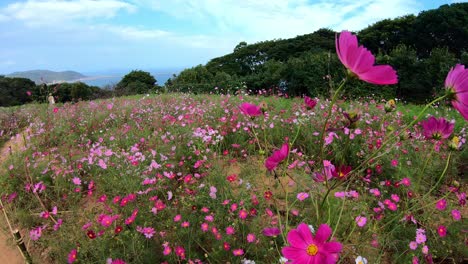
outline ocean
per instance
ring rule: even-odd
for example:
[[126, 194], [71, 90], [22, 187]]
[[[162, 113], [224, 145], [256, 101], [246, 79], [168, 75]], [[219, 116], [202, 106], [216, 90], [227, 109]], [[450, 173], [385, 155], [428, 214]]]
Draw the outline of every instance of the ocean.
[[[97, 86], [101, 88], [107, 87], [111, 87], [115, 86], [119, 82], [120, 82], [123, 77], [131, 71], [131, 70], [123, 72], [123, 71], [116, 72], [116, 71], [103, 72], [83, 73], [88, 77], [78, 80], [89, 85], [93, 86]], [[157, 84], [162, 86], [167, 80], [173, 76], [173, 74], [177, 74], [182, 70], [178, 69], [171, 69], [167, 70], [161, 70], [147, 71], [157, 80]]]

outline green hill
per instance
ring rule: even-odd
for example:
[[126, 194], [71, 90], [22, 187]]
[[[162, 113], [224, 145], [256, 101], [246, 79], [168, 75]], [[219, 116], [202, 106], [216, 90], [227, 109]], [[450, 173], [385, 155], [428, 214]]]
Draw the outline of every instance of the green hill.
[[86, 76], [80, 73], [73, 71], [68, 71], [56, 72], [48, 70], [32, 70], [30, 71], [16, 72], [6, 75], [6, 77], [18, 77], [25, 78], [29, 79], [33, 81], [37, 84], [44, 83], [51, 83], [71, 81], [79, 79], [86, 77]]

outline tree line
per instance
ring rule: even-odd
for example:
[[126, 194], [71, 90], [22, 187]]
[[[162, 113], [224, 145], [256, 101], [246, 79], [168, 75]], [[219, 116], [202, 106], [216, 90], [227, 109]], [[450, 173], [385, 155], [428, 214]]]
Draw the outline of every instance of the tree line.
[[5, 77], [0, 75], [0, 107], [5, 107], [19, 105], [32, 102], [43, 103], [48, 102], [49, 96], [53, 96], [55, 102], [59, 103], [72, 102], [76, 102], [84, 100], [90, 100], [106, 98], [117, 96], [121, 96], [154, 92], [160, 89], [155, 78], [150, 73], [139, 70], [133, 70], [122, 78], [118, 84], [106, 90], [96, 86], [90, 86], [82, 82], [51, 84], [37, 84], [30, 79], [17, 77]]
[[[327, 96], [333, 88], [330, 84], [339, 82], [345, 75], [344, 69], [337, 57], [335, 50], [335, 37], [337, 33], [329, 29], [319, 29], [313, 33], [295, 37], [296, 38], [265, 41], [249, 45], [245, 42], [240, 42], [231, 53], [211, 60], [205, 65], [199, 65], [183, 71], [166, 82], [168, 91], [192, 92], [196, 93], [233, 92], [244, 89], [256, 92], [263, 90], [270, 92], [283, 91], [292, 96], [299, 96], [305, 94], [313, 96]], [[457, 3], [422, 12], [417, 15], [409, 15], [393, 19], [385, 19], [357, 32], [359, 42], [376, 55], [376, 62], [390, 64], [398, 71], [399, 83], [392, 86], [378, 87], [361, 82], [352, 82], [345, 97], [359, 97], [376, 95], [389, 98], [396, 97], [413, 102], [423, 102], [441, 91], [444, 79], [449, 69], [457, 63], [468, 64], [468, 3]]]

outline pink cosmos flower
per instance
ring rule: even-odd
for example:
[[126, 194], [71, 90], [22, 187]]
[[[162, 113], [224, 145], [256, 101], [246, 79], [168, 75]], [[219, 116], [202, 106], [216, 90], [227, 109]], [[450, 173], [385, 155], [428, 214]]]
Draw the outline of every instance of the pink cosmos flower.
[[437, 231], [440, 237], [445, 237], [447, 234], [447, 228], [445, 226], [441, 225], [437, 228]]
[[347, 31], [342, 31], [338, 38], [336, 40], [336, 48], [337, 54], [340, 60], [347, 69], [349, 73], [366, 82], [379, 85], [384, 85], [395, 84], [399, 81], [395, 70], [390, 65], [374, 65], [375, 61], [375, 56], [363, 46], [358, 46], [358, 41], [356, 36]]
[[453, 107], [460, 112], [461, 115], [468, 121], [468, 69], [465, 69], [465, 65], [458, 64], [451, 69], [446, 78], [445, 83], [445, 87], [450, 94], [450, 97]]
[[356, 223], [359, 227], [363, 227], [365, 226], [367, 222], [367, 218], [362, 216], [357, 216], [355, 219]]
[[238, 213], [240, 219], [246, 219], [248, 215], [248, 212], [245, 210], [243, 209], [239, 211], [239, 215]]
[[313, 179], [318, 182], [322, 182], [330, 180], [333, 176], [333, 172], [336, 171], [335, 166], [328, 160], [324, 160], [323, 163], [323, 168], [321, 172], [318, 172], [314, 173], [315, 178]]
[[41, 226], [36, 228], [35, 228], [31, 230], [30, 231], [29, 236], [30, 234], [30, 239], [34, 241], [37, 241], [42, 235], [42, 230], [45, 229]]
[[461, 219], [461, 214], [459, 210], [454, 209], [454, 210], [451, 211], [452, 216], [455, 221], [460, 221]]
[[301, 201], [303, 201], [309, 197], [309, 194], [305, 192], [302, 192], [297, 194], [297, 199]]
[[316, 106], [317, 102], [317, 101], [307, 96], [304, 96], [304, 103], [306, 104], [307, 108], [312, 109]]
[[416, 242], [419, 244], [425, 243], [427, 239], [425, 234], [425, 230], [421, 229], [417, 229], [416, 234]]
[[332, 232], [331, 228], [325, 224], [320, 225], [314, 237], [311, 232], [311, 231], [307, 225], [303, 223], [300, 223], [297, 229], [293, 229], [288, 233], [287, 238], [290, 245], [282, 248], [282, 253], [285, 258], [292, 261], [292, 264], [300, 264], [304, 263], [315, 264], [332, 264], [337, 262], [340, 253], [342, 249], [341, 243], [337, 242], [326, 242], [330, 236]]
[[113, 259], [115, 260], [111, 259], [108, 259], [107, 262], [107, 264], [125, 264], [127, 263], [123, 260], [119, 259]]
[[180, 257], [180, 258], [184, 260], [186, 257], [185, 253], [185, 249], [183, 247], [179, 246], [178, 245], [175, 249], [175, 251], [176, 255]]
[[404, 178], [399, 182], [405, 186], [407, 186], [407, 187], [411, 185], [411, 182], [409, 178]]
[[417, 242], [415, 241], [411, 241], [409, 244], [409, 248], [412, 250], [416, 250], [416, 249], [418, 246]]
[[259, 116], [262, 114], [261, 107], [256, 105], [244, 102], [239, 107], [239, 108], [244, 114], [249, 116], [252, 117]]
[[255, 242], [256, 237], [255, 234], [249, 233], [246, 238], [247, 240], [247, 242], [251, 243]]
[[152, 238], [155, 233], [155, 232], [154, 228], [150, 227], [143, 227], [137, 226], [136, 230], [140, 233], [144, 235], [145, 237], [149, 239]]
[[435, 140], [443, 139], [447, 139], [452, 133], [454, 129], [454, 124], [449, 122], [444, 118], [443, 117], [439, 118], [436, 118], [432, 116], [426, 120], [421, 122], [421, 124], [423, 128], [423, 135], [424, 135], [426, 139], [437, 139]]
[[234, 256], [240, 256], [244, 255], [244, 250], [242, 249], [234, 249], [233, 252]]
[[74, 249], [73, 250], [72, 249], [68, 255], [68, 264], [70, 264], [76, 261], [77, 259], [77, 251], [78, 250]]
[[333, 177], [335, 177], [341, 179], [345, 179], [347, 175], [351, 172], [352, 168], [351, 166], [343, 165], [341, 165], [333, 170], [332, 173]]
[[263, 235], [270, 237], [275, 236], [277, 236], [281, 233], [279, 229], [274, 227], [272, 228], [264, 228], [262, 234], [263, 232]]
[[231, 226], [230, 226], [226, 228], [226, 234], [229, 235], [233, 235], [235, 233], [235, 229]]
[[289, 151], [289, 145], [288, 143], [284, 143], [281, 148], [280, 150], [274, 151], [272, 155], [266, 159], [265, 163], [265, 167], [270, 171], [274, 170], [279, 164], [280, 163], [288, 157]]
[[447, 201], [444, 199], [439, 200], [436, 204], [436, 209], [442, 211], [446, 209], [447, 205]]

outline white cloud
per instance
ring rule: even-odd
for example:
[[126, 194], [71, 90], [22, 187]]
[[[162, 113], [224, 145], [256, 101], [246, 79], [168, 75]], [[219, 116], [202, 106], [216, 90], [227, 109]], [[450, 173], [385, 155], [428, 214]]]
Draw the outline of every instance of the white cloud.
[[221, 1], [211, 0], [174, 0], [170, 1], [162, 0], [157, 1], [147, 0], [133, 0], [134, 5], [147, 6], [170, 15], [179, 19], [196, 20], [215, 26], [219, 31], [219, 35], [238, 34], [254, 41], [277, 38], [285, 38], [310, 33], [320, 28], [326, 27], [339, 31], [343, 29], [359, 30], [382, 19], [395, 17], [417, 12], [415, 0], [364, 0], [360, 1], [348, 0], [327, 1], [323, 0], [312, 3], [306, 0], [225, 0]]
[[136, 10], [135, 6], [126, 2], [117, 0], [102, 0], [98, 1], [90, 0], [77, 0], [73, 1], [57, 0], [30, 0], [26, 2], [18, 2], [10, 4], [0, 11], [0, 16], [7, 17], [24, 22], [27, 26], [34, 26], [55, 25], [60, 26], [60, 23], [83, 20], [88, 20], [100, 18], [110, 18], [115, 16], [119, 11], [124, 10], [131, 12]]
[[154, 29], [145, 29], [136, 27], [126, 26], [101, 25], [96, 27], [102, 30], [107, 31], [128, 40], [134, 40], [138, 41], [143, 40], [157, 39], [170, 36], [172, 34], [166, 31]]

